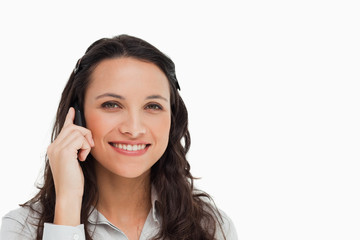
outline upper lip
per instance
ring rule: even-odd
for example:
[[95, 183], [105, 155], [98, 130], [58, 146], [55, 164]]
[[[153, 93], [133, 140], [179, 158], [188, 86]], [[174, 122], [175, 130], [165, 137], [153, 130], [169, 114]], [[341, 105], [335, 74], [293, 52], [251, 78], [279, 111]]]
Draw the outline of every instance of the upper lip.
[[143, 141], [109, 141], [109, 143], [117, 144], [130, 145], [142, 145], [142, 144], [146, 145], [150, 145], [150, 143]]

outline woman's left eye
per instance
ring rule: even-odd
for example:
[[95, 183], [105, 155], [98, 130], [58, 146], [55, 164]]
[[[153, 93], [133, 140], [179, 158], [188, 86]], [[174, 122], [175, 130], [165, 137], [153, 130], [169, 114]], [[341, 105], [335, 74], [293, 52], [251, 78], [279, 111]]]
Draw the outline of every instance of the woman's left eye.
[[162, 110], [163, 109], [160, 105], [156, 104], [148, 104], [146, 107], [146, 109], [157, 110]]

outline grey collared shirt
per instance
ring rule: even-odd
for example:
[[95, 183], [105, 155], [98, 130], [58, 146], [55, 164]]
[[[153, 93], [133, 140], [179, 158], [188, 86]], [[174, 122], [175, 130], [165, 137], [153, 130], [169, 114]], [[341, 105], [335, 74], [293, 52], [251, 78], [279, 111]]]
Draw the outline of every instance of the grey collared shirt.
[[[29, 208], [22, 207], [12, 211], [3, 217], [0, 235], [0, 240], [32, 240], [36, 239], [36, 214], [32, 212]], [[89, 224], [88, 228], [93, 237], [94, 240], [110, 240], [114, 239], [121, 240], [128, 240], [127, 236], [117, 227], [109, 221], [98, 211], [95, 208], [88, 220]], [[43, 240], [85, 240], [85, 233], [83, 224], [74, 227], [70, 226], [57, 225], [50, 223], [45, 223], [44, 226]], [[161, 220], [156, 212], [155, 207], [156, 196], [152, 193], [152, 207], [148, 215], [144, 225], [139, 240], [145, 240], [150, 239], [158, 233]], [[225, 213], [221, 211], [224, 222], [222, 226], [227, 240], [238, 240], [235, 228], [232, 221]], [[221, 231], [217, 231], [217, 239], [223, 239]]]

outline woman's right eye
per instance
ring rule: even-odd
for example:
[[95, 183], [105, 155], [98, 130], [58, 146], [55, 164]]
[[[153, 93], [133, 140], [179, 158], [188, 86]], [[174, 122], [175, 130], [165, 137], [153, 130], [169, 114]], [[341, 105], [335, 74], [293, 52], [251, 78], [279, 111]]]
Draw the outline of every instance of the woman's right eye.
[[105, 109], [109, 109], [120, 108], [120, 105], [118, 103], [114, 102], [106, 102], [102, 104], [101, 107]]

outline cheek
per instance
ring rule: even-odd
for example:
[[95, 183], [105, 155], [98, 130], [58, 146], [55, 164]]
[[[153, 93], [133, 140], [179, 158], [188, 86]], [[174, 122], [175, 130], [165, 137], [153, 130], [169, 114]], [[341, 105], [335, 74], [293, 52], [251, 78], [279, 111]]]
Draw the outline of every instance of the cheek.
[[170, 115], [165, 117], [154, 120], [151, 126], [152, 126], [152, 131], [153, 135], [155, 135], [158, 140], [167, 146], [169, 136], [171, 121]]
[[86, 120], [86, 127], [91, 131], [95, 144], [97, 140], [98, 140], [111, 130], [114, 123], [113, 122], [111, 118], [107, 117], [102, 114], [97, 114], [94, 112], [90, 112], [85, 116]]

